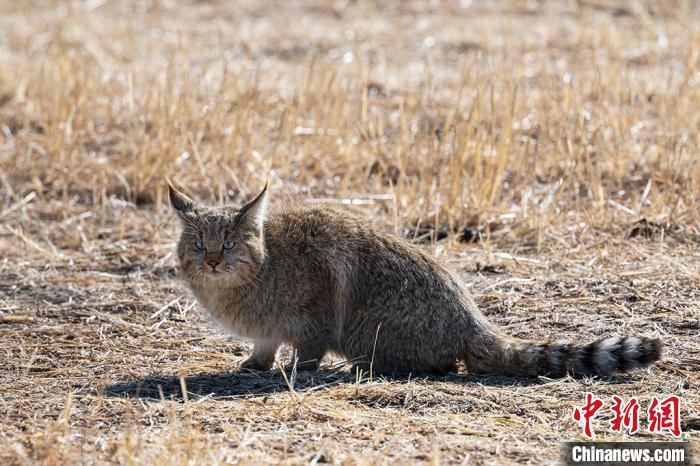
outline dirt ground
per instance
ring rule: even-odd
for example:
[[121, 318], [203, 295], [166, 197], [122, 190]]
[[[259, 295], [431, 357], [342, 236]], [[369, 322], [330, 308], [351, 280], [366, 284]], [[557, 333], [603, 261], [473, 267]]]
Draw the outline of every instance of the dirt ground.
[[[304, 2], [126, 1], [0, 1], [0, 464], [415, 464], [552, 464], [560, 460], [562, 443], [585, 438], [570, 414], [590, 391], [608, 403], [593, 424], [599, 440], [673, 440], [669, 433], [649, 434], [645, 411], [652, 397], [680, 396], [681, 438], [697, 442], [700, 418], [700, 5], [691, 1], [509, 1], [413, 2], [320, 1]], [[241, 372], [237, 368], [250, 349], [213, 325], [179, 279], [173, 252], [179, 226], [163, 197], [166, 174], [204, 201], [241, 203], [269, 177], [272, 187], [359, 211], [388, 230], [409, 237], [462, 276], [484, 313], [513, 335], [524, 338], [585, 340], [628, 333], [659, 336], [665, 343], [665, 360], [646, 371], [608, 379], [519, 379], [469, 375], [465, 369], [446, 377], [358, 378], [342, 360], [329, 358], [317, 373]], [[641, 431], [634, 435], [611, 433], [609, 402], [612, 395], [638, 398], [642, 406]]]

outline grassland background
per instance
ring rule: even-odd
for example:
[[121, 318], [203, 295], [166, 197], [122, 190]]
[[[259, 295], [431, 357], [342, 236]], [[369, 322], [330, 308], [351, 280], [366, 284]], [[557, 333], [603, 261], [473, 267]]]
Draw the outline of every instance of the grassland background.
[[[331, 1], [5, 1], [0, 11], [0, 462], [16, 464], [119, 463], [126, 464], [287, 463], [552, 463], [559, 457], [559, 441], [581, 438], [569, 414], [587, 390], [602, 396], [638, 396], [645, 406], [651, 396], [674, 393], [682, 397], [683, 438], [696, 439], [700, 423], [700, 312], [700, 3], [693, 1], [517, 1], [405, 2]], [[299, 193], [314, 202], [343, 203], [397, 234], [420, 237], [427, 251], [462, 275], [486, 314], [517, 337], [587, 339], [630, 332], [661, 336], [668, 347], [666, 360], [648, 372], [610, 380], [522, 380], [462, 374], [429, 379], [355, 381], [340, 361], [328, 361], [321, 372], [286, 380], [278, 373], [238, 373], [237, 366], [249, 348], [214, 328], [178, 279], [173, 255], [178, 226], [163, 198], [166, 174], [204, 201], [241, 203], [269, 178], [273, 188]], [[606, 416], [595, 424], [601, 440], [630, 438], [608, 432]], [[668, 438], [642, 432], [631, 439]]]

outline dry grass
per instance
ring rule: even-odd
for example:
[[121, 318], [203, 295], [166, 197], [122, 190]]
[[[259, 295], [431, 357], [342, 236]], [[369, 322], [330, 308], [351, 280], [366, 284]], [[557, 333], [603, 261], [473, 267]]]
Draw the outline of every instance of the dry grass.
[[[588, 390], [603, 396], [641, 397], [675, 393], [683, 399], [684, 438], [697, 439], [700, 414], [700, 290], [700, 9], [694, 1], [414, 2], [321, 1], [301, 3], [198, 1], [45, 1], [2, 1], [0, 13], [0, 462], [24, 464], [106, 463], [173, 464], [290, 462], [393, 463], [425, 462], [552, 463], [559, 457], [559, 442], [580, 438], [569, 412]], [[426, 249], [462, 273], [485, 312], [515, 336], [583, 339], [631, 332], [662, 336], [667, 345], [667, 360], [648, 372], [613, 380], [529, 381], [461, 375], [429, 379], [357, 381], [339, 361], [329, 361], [318, 374], [303, 373], [287, 381], [279, 373], [243, 374], [236, 369], [248, 348], [214, 329], [175, 276], [173, 249], [177, 225], [163, 200], [164, 174], [175, 178], [205, 200], [241, 200], [259, 187], [268, 173], [273, 184], [324, 202], [350, 203], [390, 230], [425, 239]], [[620, 440], [599, 420], [599, 438]]]

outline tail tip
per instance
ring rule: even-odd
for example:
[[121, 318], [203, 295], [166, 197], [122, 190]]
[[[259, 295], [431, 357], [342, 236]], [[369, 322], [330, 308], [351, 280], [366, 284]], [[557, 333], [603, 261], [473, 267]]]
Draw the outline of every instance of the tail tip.
[[662, 359], [663, 355], [663, 344], [660, 338], [646, 337], [638, 337], [640, 342], [638, 346], [639, 354], [639, 363], [644, 366], [647, 366]]
[[599, 376], [610, 376], [616, 373], [627, 373], [632, 371], [646, 368], [663, 357], [663, 344], [660, 338], [639, 336], [631, 336], [629, 337], [614, 337], [598, 340], [583, 347], [581, 362], [583, 369], [579, 369], [579, 373], [592, 373]]

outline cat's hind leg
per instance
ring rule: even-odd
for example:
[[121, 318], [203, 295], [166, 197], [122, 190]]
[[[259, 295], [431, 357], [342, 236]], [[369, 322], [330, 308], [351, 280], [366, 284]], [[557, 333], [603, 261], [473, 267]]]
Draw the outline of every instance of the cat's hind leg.
[[322, 338], [316, 338], [308, 340], [294, 343], [294, 352], [292, 358], [293, 358], [288, 368], [292, 368], [296, 362], [297, 370], [313, 371], [318, 369], [320, 363], [330, 346], [326, 339]]

